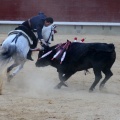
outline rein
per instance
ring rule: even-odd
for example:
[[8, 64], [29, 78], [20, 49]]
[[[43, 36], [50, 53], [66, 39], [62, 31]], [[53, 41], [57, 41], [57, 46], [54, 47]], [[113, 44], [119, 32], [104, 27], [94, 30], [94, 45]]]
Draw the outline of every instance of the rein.
[[[46, 42], [49, 44], [51, 44], [49, 42], [50, 36], [51, 38], [52, 33], [56, 27], [54, 24], [51, 28], [51, 31], [49, 36]], [[52, 29], [52, 27], [53, 27], [53, 28]]]

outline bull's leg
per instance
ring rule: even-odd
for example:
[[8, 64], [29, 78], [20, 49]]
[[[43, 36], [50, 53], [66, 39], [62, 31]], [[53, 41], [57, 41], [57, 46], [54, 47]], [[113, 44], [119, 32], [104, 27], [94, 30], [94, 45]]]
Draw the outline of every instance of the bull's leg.
[[55, 88], [59, 89], [63, 86], [68, 87], [65, 83], [61, 81]]
[[103, 70], [103, 72], [105, 75], [105, 77], [103, 81], [101, 82], [99, 87], [100, 89], [101, 90], [104, 86], [107, 81], [113, 74], [110, 69], [108, 70]]
[[94, 69], [95, 79], [92, 85], [89, 90], [90, 92], [94, 90], [96, 85], [97, 85], [100, 80], [102, 77], [101, 70], [97, 69]]
[[66, 73], [68, 74], [59, 73], [59, 75], [60, 83], [54, 88], [58, 88], [59, 90], [62, 86], [69, 87], [63, 82], [67, 81], [67, 79], [73, 74], [69, 73], [70, 74]]

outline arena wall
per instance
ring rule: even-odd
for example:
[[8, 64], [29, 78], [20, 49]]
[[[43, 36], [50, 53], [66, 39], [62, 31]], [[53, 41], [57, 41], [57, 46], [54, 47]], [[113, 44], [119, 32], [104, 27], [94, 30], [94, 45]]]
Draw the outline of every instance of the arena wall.
[[[120, 0], [94, 0], [28, 0], [14, 0], [14, 3], [13, 0], [0, 0], [1, 7], [0, 8], [0, 27], [3, 28], [2, 31], [3, 33], [5, 29], [6, 31], [7, 32], [12, 29], [23, 21], [31, 17], [36, 15], [40, 12], [44, 12], [47, 16], [52, 16], [59, 27], [60, 33], [67, 33], [65, 32], [72, 33], [91, 33], [91, 29], [93, 29], [92, 33], [96, 32], [96, 27], [98, 31], [102, 31], [99, 33], [104, 33], [105, 29], [109, 33], [114, 30], [115, 32], [119, 29], [120, 15]], [[9, 21], [13, 21], [12, 25]], [[7, 23], [7, 25], [5, 21], [9, 22]], [[71, 22], [70, 23], [70, 24], [67, 23]]]
[[0, 0], [1, 7], [0, 8], [0, 20], [23, 20], [28, 19], [28, 18], [38, 14], [41, 10], [43, 12], [48, 16], [52, 16], [55, 20], [56, 21], [76, 22], [119, 22], [120, 20], [120, 0], [28, 0], [30, 1], [26, 0]]

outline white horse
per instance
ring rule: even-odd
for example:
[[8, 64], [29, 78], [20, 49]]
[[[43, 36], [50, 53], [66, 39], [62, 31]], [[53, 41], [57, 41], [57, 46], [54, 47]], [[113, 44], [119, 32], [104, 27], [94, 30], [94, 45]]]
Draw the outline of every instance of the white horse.
[[[13, 30], [15, 31], [11, 31], [8, 35], [8, 36], [3, 42], [1, 47], [0, 60], [1, 65], [5, 64], [5, 65], [11, 61], [12, 60], [15, 62], [10, 66], [7, 68], [7, 72], [8, 80], [9, 81], [22, 69], [24, 65], [27, 60], [27, 54], [30, 48], [30, 44], [32, 44], [32, 40], [30, 38], [26, 33], [21, 30]], [[55, 29], [54, 25], [51, 25], [47, 27], [43, 27], [42, 33], [43, 37], [44, 40], [47, 41], [51, 41], [52, 37], [54, 34], [54, 29]], [[16, 68], [11, 74], [10, 72], [15, 66]]]

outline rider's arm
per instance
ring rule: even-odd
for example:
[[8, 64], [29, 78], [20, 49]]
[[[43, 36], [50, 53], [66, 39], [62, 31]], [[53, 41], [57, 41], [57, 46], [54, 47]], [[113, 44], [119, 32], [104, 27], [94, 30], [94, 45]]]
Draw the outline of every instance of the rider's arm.
[[46, 45], [46, 43], [44, 39], [43, 38], [42, 33], [43, 25], [40, 24], [37, 28], [38, 39], [40, 43], [41, 41], [41, 43]]
[[37, 25], [37, 32], [38, 38], [39, 40], [43, 39], [42, 35], [42, 31], [43, 25], [39, 25], [38, 27]]

